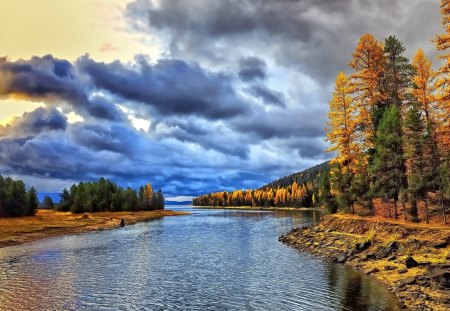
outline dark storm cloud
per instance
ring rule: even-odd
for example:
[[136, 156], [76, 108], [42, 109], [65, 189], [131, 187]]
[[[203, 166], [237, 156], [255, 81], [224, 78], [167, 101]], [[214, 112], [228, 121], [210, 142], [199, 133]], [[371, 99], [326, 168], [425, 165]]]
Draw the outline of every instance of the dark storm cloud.
[[240, 60], [239, 67], [239, 77], [244, 81], [252, 81], [258, 79], [262, 79], [266, 78], [266, 63], [262, 60], [258, 58], [254, 57], [248, 57]]
[[40, 107], [35, 110], [28, 113], [24, 113], [21, 118], [16, 118], [10, 125], [4, 126], [0, 126], [0, 137], [8, 135], [16, 136], [20, 136], [39, 133], [48, 131], [59, 130], [64, 130], [67, 126], [67, 117], [60, 112], [54, 108], [44, 108]]
[[235, 92], [229, 77], [223, 74], [211, 73], [194, 64], [189, 64], [183, 61], [170, 59], [160, 60], [154, 65], [149, 64], [144, 58], [138, 58], [138, 62], [132, 69], [117, 61], [109, 64], [97, 62], [88, 57], [82, 57], [77, 62], [78, 68], [91, 78], [96, 88], [106, 90], [125, 99], [144, 103], [154, 108], [155, 112], [161, 115], [198, 115], [213, 119], [226, 119], [244, 113], [247, 108]]
[[276, 138], [289, 138], [294, 136], [308, 138], [316, 138], [324, 136], [324, 126], [325, 122], [324, 117], [324, 112], [318, 109], [311, 107], [308, 109], [299, 109], [292, 111], [271, 111], [269, 114], [262, 111], [255, 112], [253, 115], [249, 115], [246, 119], [231, 123], [231, 127], [237, 132], [255, 135], [256, 140], [264, 139], [265, 140]]
[[[214, 150], [226, 155], [235, 156], [243, 160], [248, 159], [249, 148], [248, 147], [248, 142], [243, 143], [242, 137], [238, 133], [230, 132], [228, 128], [221, 127], [193, 118], [186, 119], [174, 118], [164, 120], [165, 132], [158, 134], [158, 138], [174, 138], [182, 142], [194, 143], [207, 150]], [[158, 126], [156, 123], [154, 127]]]
[[285, 102], [284, 95], [279, 92], [270, 89], [263, 85], [255, 85], [250, 88], [249, 91], [252, 95], [256, 97], [261, 99], [264, 103], [268, 104], [282, 107], [286, 107]]
[[109, 151], [124, 154], [132, 154], [136, 152], [136, 144], [138, 144], [140, 140], [137, 134], [129, 127], [118, 124], [109, 125], [97, 124], [84, 124], [80, 123], [71, 126], [69, 132], [72, 137], [73, 141], [79, 145], [94, 151]]
[[29, 100], [50, 102], [57, 103], [63, 101], [68, 104], [79, 113], [86, 116], [114, 121], [118, 121], [122, 119], [121, 114], [114, 105], [97, 96], [92, 101], [89, 97], [92, 86], [88, 84], [82, 79], [74, 66], [66, 60], [57, 59], [50, 55], [42, 57], [33, 57], [29, 60], [20, 60], [12, 62], [5, 59], [0, 59], [0, 74], [2, 78], [0, 81], [0, 97], [18, 96]]
[[73, 67], [68, 61], [56, 59], [49, 55], [44, 57], [33, 57], [29, 60], [20, 60], [13, 62], [3, 59], [0, 63], [0, 72], [2, 76], [0, 83], [0, 95], [5, 96], [12, 94], [20, 95], [34, 100], [55, 98], [64, 99], [73, 102], [81, 102], [85, 100], [84, 92], [80, 89], [81, 87], [73, 76]]
[[[171, 35], [170, 48], [174, 56], [183, 55], [194, 58], [217, 58], [229, 59], [234, 57], [235, 53], [244, 50], [272, 57], [281, 65], [290, 67], [294, 66], [319, 81], [329, 83], [339, 71], [345, 69], [359, 38], [366, 32], [374, 33], [380, 41], [391, 34], [396, 34], [398, 38], [404, 42], [411, 54], [420, 46], [430, 53], [432, 46], [427, 40], [442, 31], [438, 22], [429, 23], [440, 20], [438, 0], [413, 0], [409, 1], [393, 0], [374, 1], [370, 0], [280, 0], [265, 1], [257, 0], [227, 0], [221, 1], [199, 0], [184, 0], [162, 1], [155, 5], [151, 1], [139, 0], [128, 5], [127, 15], [137, 30], [151, 32], [158, 28]], [[229, 53], [222, 54], [223, 47], [228, 48]]]

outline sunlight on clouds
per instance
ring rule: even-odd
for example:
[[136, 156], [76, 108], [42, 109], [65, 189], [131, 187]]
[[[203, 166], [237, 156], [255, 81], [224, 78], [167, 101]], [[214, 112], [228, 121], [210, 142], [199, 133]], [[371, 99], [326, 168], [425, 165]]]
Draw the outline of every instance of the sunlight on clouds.
[[30, 112], [40, 107], [44, 107], [44, 103], [40, 102], [23, 100], [15, 100], [8, 99], [4, 100], [0, 100], [0, 125], [4, 125], [9, 124], [14, 120], [14, 118], [22, 116], [26, 112]]
[[84, 121], [84, 118], [81, 116], [72, 111], [73, 112], [67, 113], [65, 113], [62, 107], [57, 107], [56, 109], [67, 117], [67, 122], [73, 124], [71, 123], [82, 122]]
[[57, 57], [73, 60], [86, 53], [98, 60], [109, 61], [116, 59], [131, 60], [136, 53], [147, 54], [156, 59], [162, 52], [155, 42], [150, 46], [146, 46], [139, 35], [130, 35], [129, 28], [123, 16], [123, 12], [130, 0], [52, 0], [40, 1], [16, 0], [14, 1], [0, 1], [0, 19], [2, 23], [0, 30], [0, 48], [2, 56], [6, 55], [12, 59], [22, 58], [27, 59], [34, 55], [41, 56], [51, 54]]
[[138, 130], [148, 131], [151, 123], [147, 120], [133, 117], [132, 115], [129, 119], [131, 122], [134, 128]]
[[84, 118], [77, 114], [73, 112], [69, 112], [71, 113], [66, 114], [67, 118], [67, 122], [70, 123], [83, 122], [84, 120]]
[[117, 105], [121, 111], [127, 115], [128, 119], [131, 123], [132, 126], [137, 130], [142, 130], [147, 132], [149, 130], [151, 123], [150, 121], [145, 119], [139, 118], [136, 117], [131, 109], [119, 104], [117, 104]]

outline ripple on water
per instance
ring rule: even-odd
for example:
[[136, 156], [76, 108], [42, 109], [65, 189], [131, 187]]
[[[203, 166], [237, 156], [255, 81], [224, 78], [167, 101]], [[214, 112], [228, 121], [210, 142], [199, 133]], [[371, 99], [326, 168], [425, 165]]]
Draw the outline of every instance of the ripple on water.
[[372, 280], [345, 267], [324, 262], [312, 256], [300, 253], [278, 242], [277, 237], [294, 226], [305, 225], [320, 217], [309, 212], [208, 211], [196, 210], [192, 216], [174, 217], [113, 230], [50, 239], [22, 246], [16, 246], [0, 249], [0, 310], [244, 310], [336, 310], [381, 311], [398, 310], [396, 303], [389, 293]]

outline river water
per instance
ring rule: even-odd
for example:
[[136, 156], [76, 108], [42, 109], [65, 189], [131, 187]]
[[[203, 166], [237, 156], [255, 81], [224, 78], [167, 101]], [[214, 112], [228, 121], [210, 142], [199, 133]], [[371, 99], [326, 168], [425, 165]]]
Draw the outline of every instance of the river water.
[[20, 246], [0, 248], [0, 310], [251, 310], [352, 310], [363, 311], [399, 310], [396, 301], [387, 290], [369, 277], [340, 265], [324, 261], [286, 246], [277, 241], [278, 236], [287, 232], [294, 226], [301, 226], [313, 223], [319, 219], [319, 212], [309, 211], [277, 211], [207, 210], [179, 207], [171, 209], [191, 211], [192, 215], [171, 217], [111, 230], [48, 239]]

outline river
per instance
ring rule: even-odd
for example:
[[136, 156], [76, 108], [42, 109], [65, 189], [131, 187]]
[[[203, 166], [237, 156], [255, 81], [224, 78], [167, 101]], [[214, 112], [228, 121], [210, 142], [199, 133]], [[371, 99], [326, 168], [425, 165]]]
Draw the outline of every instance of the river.
[[301, 226], [317, 222], [321, 214], [316, 211], [261, 211], [193, 209], [187, 206], [170, 209], [190, 211], [192, 215], [171, 217], [111, 230], [48, 239], [19, 246], [0, 248], [0, 310], [240, 310], [337, 310], [378, 311], [399, 310], [396, 301], [385, 288], [367, 276], [341, 265], [331, 263], [288, 247], [277, 241], [278, 236], [287, 232], [294, 226]]

